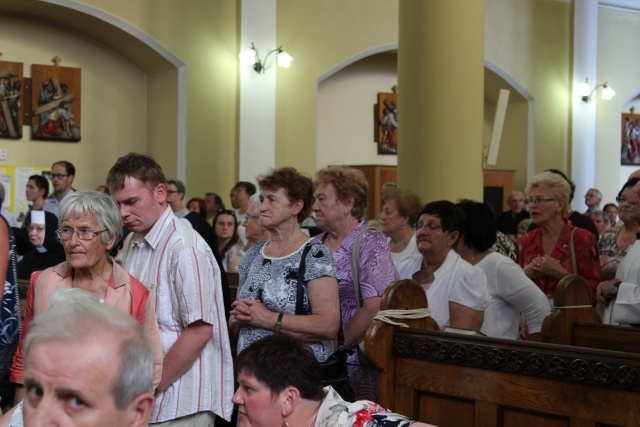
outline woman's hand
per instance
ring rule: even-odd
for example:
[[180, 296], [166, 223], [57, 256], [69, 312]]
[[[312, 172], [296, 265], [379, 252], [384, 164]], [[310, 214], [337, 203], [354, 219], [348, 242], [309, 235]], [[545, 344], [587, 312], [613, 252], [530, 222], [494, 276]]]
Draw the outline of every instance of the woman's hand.
[[568, 272], [563, 268], [557, 259], [545, 255], [537, 257], [529, 264], [525, 267], [524, 271], [527, 276], [533, 280], [542, 276], [547, 276], [559, 279], [567, 275]]
[[277, 319], [278, 314], [267, 309], [260, 300], [254, 300], [244, 299], [235, 301], [232, 304], [232, 309], [230, 313], [232, 317], [233, 323], [244, 324], [271, 330]]

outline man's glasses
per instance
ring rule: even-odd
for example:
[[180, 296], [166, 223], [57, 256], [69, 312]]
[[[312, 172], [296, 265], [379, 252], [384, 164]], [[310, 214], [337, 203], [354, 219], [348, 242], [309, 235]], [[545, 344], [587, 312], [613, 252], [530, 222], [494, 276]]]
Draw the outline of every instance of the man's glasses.
[[67, 174], [52, 174], [50, 175], [52, 179], [60, 179], [70, 176]]
[[80, 240], [91, 240], [97, 235], [107, 231], [106, 229], [104, 230], [95, 231], [89, 228], [81, 228], [76, 230], [72, 228], [68, 227], [63, 227], [57, 230], [56, 229], [56, 234], [59, 239], [64, 241], [68, 240], [72, 238], [74, 231]]

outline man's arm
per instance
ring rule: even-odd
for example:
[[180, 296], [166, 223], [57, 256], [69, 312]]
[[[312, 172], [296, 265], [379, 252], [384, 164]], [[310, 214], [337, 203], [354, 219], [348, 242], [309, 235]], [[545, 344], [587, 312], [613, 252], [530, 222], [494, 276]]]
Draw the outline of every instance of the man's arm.
[[212, 337], [213, 333], [213, 329], [212, 325], [201, 320], [199, 320], [188, 325], [184, 331], [170, 348], [165, 357], [163, 363], [162, 377], [157, 390], [164, 391], [172, 384], [188, 371], [200, 355], [207, 343]]

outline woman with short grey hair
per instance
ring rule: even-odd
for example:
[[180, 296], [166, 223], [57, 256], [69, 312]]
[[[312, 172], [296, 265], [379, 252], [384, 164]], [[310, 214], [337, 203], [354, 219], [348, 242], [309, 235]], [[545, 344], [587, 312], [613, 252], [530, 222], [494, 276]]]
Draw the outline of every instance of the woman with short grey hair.
[[[109, 195], [93, 191], [81, 191], [70, 194], [61, 201], [59, 208], [59, 228], [56, 233], [65, 251], [66, 261], [44, 270], [36, 272], [31, 276], [27, 297], [26, 310], [19, 346], [13, 361], [10, 380], [21, 385], [23, 381], [23, 345], [33, 320], [39, 314], [48, 311], [50, 307], [49, 296], [56, 288], [78, 288], [95, 295], [101, 302], [118, 307], [132, 316], [141, 324], [154, 349], [155, 358], [154, 387], [160, 382], [163, 354], [158, 330], [153, 299], [149, 291], [140, 281], [130, 275], [109, 256], [109, 252], [120, 239], [122, 232], [122, 222], [117, 204]], [[17, 401], [22, 397], [22, 393], [17, 393]]]

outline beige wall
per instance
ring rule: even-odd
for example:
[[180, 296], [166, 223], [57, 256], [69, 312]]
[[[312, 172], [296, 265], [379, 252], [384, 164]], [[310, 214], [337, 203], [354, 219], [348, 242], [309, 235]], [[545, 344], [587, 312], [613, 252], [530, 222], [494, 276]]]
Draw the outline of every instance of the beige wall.
[[[144, 151], [146, 147], [147, 106], [146, 77], [137, 69], [110, 50], [92, 40], [78, 36], [54, 25], [3, 15], [0, 19], [1, 60], [24, 63], [24, 76], [31, 77], [31, 64], [52, 65], [51, 59], [56, 55], [62, 58], [61, 66], [82, 68], [82, 117], [81, 142], [74, 143], [34, 141], [30, 140], [31, 132], [28, 126], [23, 127], [23, 138], [19, 140], [0, 139], [0, 147], [7, 149], [8, 157], [0, 165], [23, 166], [46, 166], [57, 160], [68, 160], [76, 166], [77, 174], [73, 185], [78, 189], [93, 189], [103, 182], [109, 168], [118, 156], [129, 151]], [[14, 189], [21, 192], [25, 189]]]

